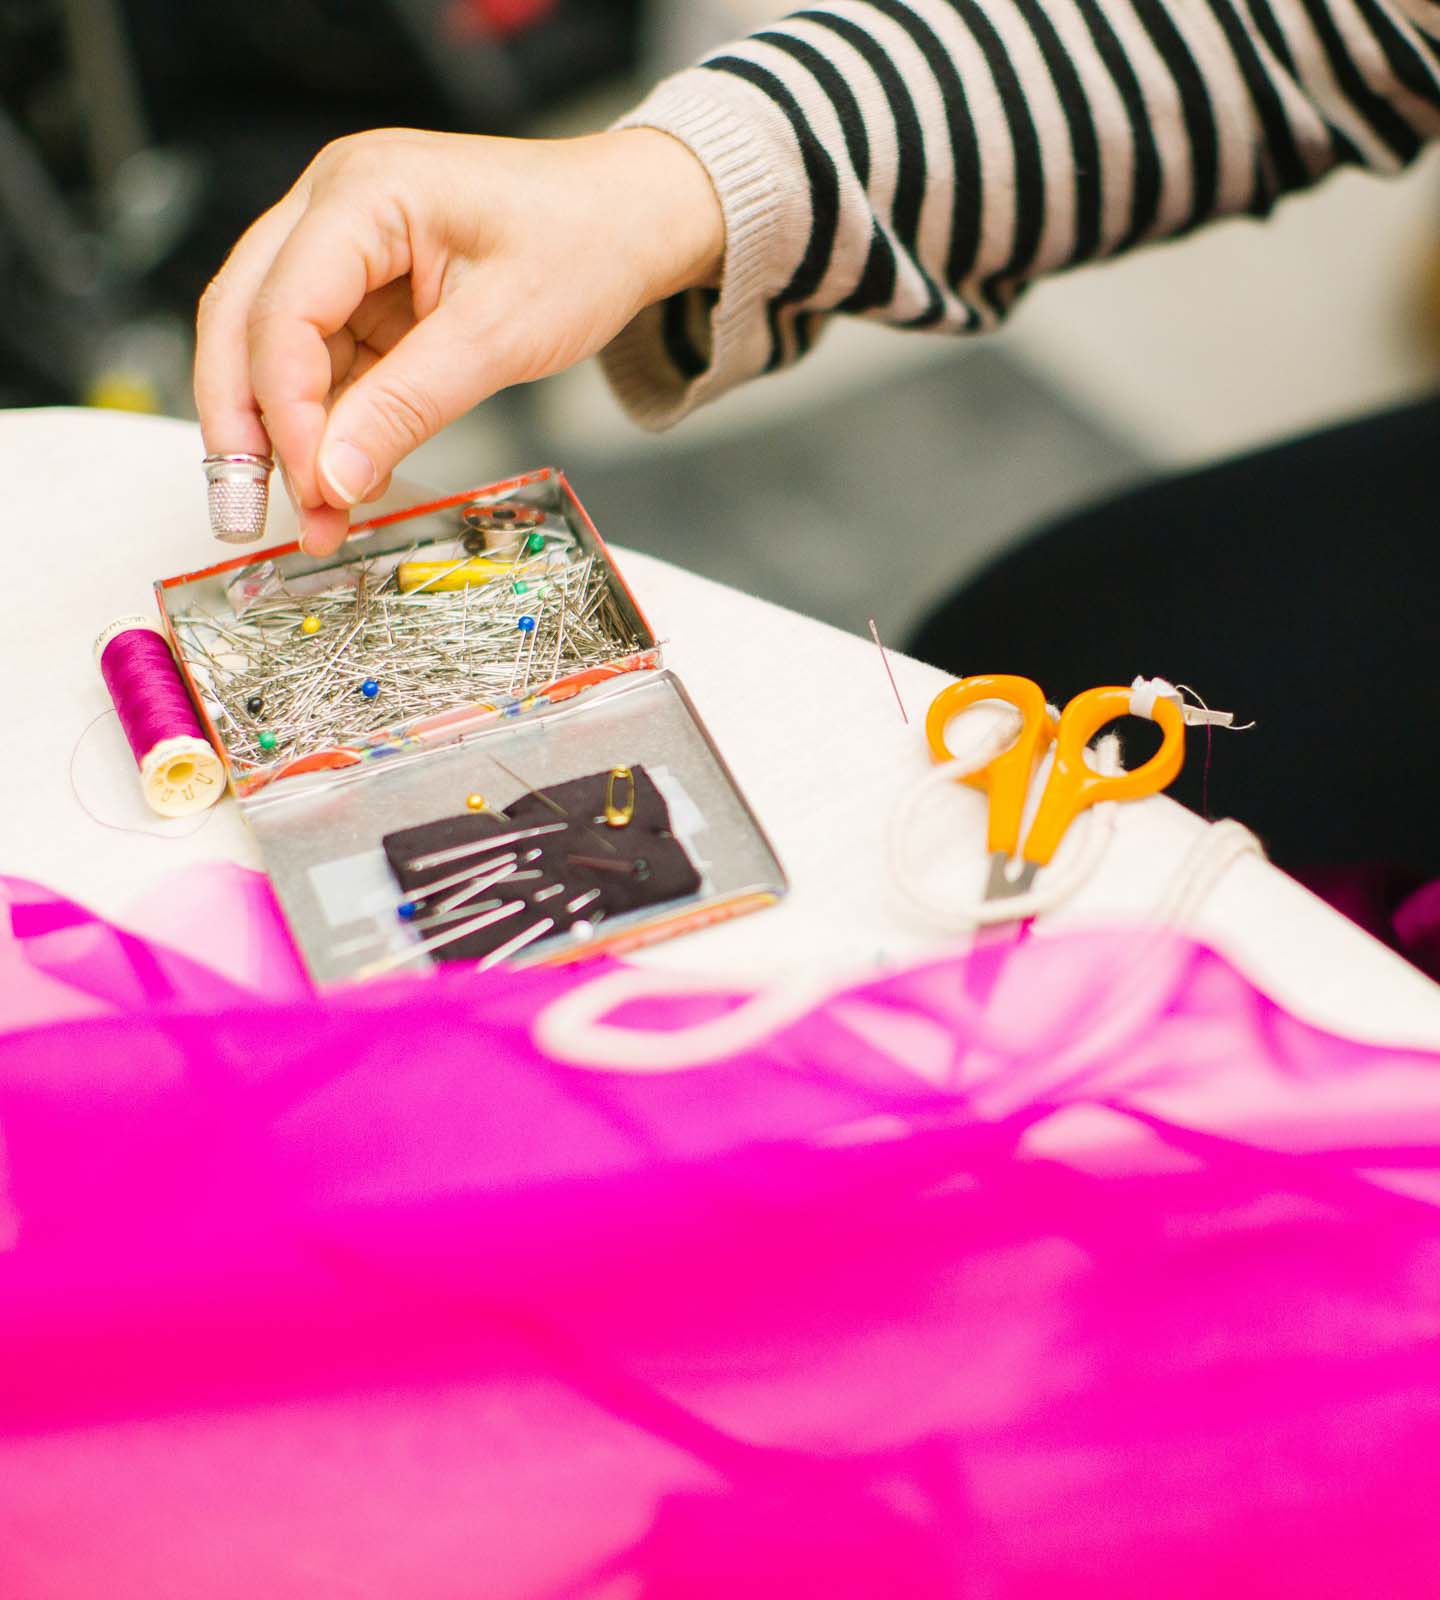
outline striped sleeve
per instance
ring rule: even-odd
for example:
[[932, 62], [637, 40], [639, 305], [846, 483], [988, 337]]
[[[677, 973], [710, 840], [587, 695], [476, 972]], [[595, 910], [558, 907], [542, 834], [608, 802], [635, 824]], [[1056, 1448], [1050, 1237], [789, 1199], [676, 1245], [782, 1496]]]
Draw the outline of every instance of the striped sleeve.
[[603, 355], [610, 383], [637, 422], [660, 429], [738, 384], [803, 357], [832, 313], [847, 312], [907, 327], [962, 333], [992, 328], [1036, 277], [1187, 231], [1222, 215], [1266, 213], [1278, 198], [1347, 163], [1393, 172], [1440, 130], [1440, 4], [1435, 0], [834, 0], [798, 11], [665, 81], [619, 125], [659, 128], [686, 143], [707, 168], [722, 203], [728, 235], [720, 289], [691, 291], [643, 311]]

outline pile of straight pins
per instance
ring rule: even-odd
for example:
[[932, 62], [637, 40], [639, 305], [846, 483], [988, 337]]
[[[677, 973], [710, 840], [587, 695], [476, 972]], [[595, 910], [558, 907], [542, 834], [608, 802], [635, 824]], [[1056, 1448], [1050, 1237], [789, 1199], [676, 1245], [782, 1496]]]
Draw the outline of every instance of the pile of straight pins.
[[472, 561], [464, 555], [423, 584], [403, 589], [397, 575], [410, 554], [386, 558], [383, 573], [364, 561], [337, 570], [335, 587], [298, 595], [279, 579], [239, 615], [217, 616], [196, 606], [175, 616], [176, 634], [214, 722], [237, 765], [260, 767], [363, 741], [422, 718], [469, 704], [510, 706], [562, 677], [623, 659], [642, 647], [618, 606], [606, 566], [593, 555], [533, 536], [515, 545], [499, 576], [453, 588], [436, 585]]

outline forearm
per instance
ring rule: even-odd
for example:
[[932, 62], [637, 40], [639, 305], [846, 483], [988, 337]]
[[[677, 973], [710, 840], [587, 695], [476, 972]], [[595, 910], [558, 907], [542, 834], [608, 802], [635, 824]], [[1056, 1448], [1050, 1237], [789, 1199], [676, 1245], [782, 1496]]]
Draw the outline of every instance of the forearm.
[[1394, 170], [1440, 129], [1437, 48], [1440, 8], [1425, 0], [985, 0], [839, 0], [795, 14], [665, 83], [627, 121], [663, 129], [689, 145], [709, 170], [725, 211], [729, 238], [720, 298], [691, 294], [647, 311], [606, 356], [612, 380], [640, 420], [659, 426], [748, 377], [804, 355], [825, 315], [844, 310], [907, 326], [961, 332], [993, 326], [1034, 278], [1236, 213], [1264, 213], [1282, 193], [1309, 185], [1342, 162]]

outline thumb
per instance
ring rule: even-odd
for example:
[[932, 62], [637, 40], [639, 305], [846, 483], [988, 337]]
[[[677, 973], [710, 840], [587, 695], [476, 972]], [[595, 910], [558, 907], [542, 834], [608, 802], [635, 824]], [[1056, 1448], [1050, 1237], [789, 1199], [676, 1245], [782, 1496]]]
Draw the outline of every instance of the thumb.
[[443, 305], [416, 326], [335, 401], [324, 428], [317, 459], [319, 487], [329, 504], [337, 508], [353, 507], [379, 486], [409, 453], [513, 378], [502, 375], [493, 349], [483, 351], [482, 341], [466, 326], [457, 306]]

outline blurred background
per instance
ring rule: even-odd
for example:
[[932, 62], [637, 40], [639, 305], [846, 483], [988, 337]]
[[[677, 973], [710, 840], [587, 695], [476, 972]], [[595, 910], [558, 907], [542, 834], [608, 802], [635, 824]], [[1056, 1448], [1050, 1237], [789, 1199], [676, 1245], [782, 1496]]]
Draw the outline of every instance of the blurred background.
[[[544, 462], [566, 467], [606, 535], [861, 633], [872, 616], [895, 642], [963, 576], [1047, 518], [1152, 475], [1240, 450], [1432, 390], [1440, 376], [1440, 153], [1435, 152], [1398, 180], [1343, 174], [1260, 225], [1244, 221], [1044, 285], [1030, 295], [1002, 334], [980, 341], [943, 340], [857, 323], [834, 326], [804, 368], [751, 386], [658, 440], [624, 421], [593, 365], [490, 401], [414, 457], [408, 475], [439, 488], [460, 488]], [[397, 124], [489, 133], [567, 134], [604, 126], [660, 76], [710, 46], [793, 8], [766, 0], [202, 0], [0, 0], [0, 405], [89, 404], [188, 416], [192, 307], [231, 243], [255, 215], [283, 193], [320, 144], [349, 130]]]

